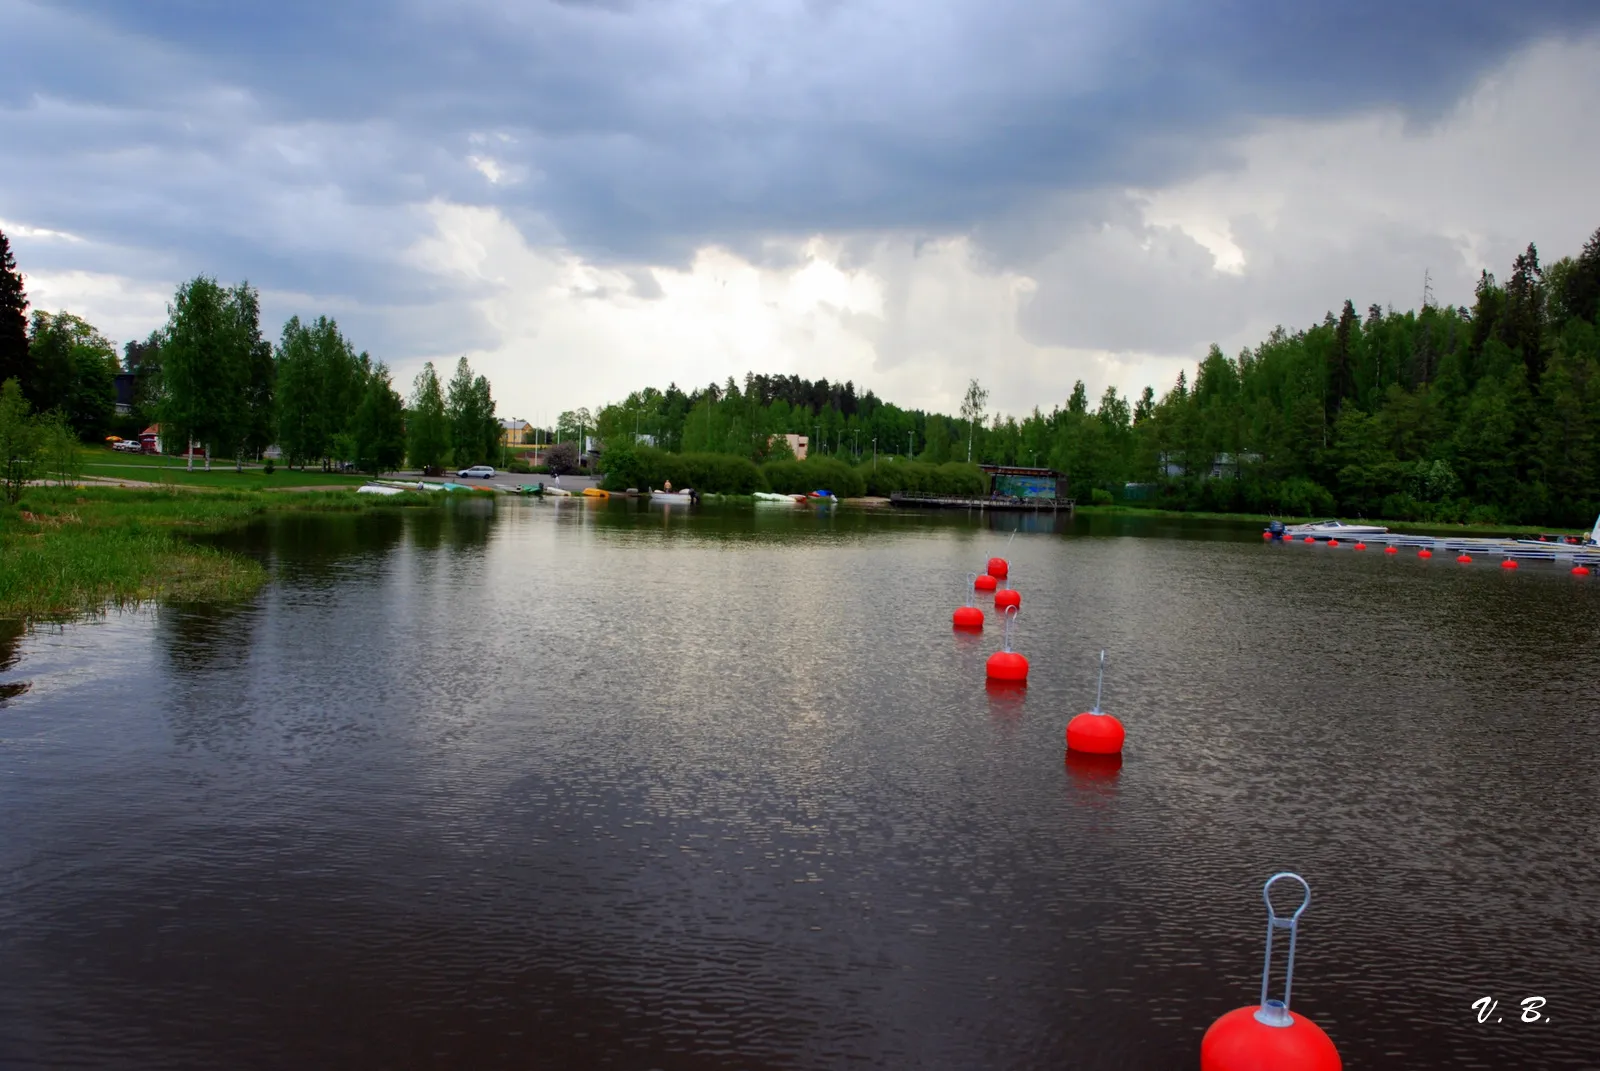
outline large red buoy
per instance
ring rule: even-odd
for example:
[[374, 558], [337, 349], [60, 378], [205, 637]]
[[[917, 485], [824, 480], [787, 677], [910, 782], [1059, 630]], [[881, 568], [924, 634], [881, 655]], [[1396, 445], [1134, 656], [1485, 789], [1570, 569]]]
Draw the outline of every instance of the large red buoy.
[[1067, 750], [1099, 755], [1109, 755], [1120, 754], [1125, 739], [1125, 731], [1118, 719], [1099, 710], [1103, 689], [1104, 653], [1102, 649], [1100, 661], [1100, 672], [1095, 706], [1089, 711], [1078, 714], [1067, 725], [1065, 733]]
[[1336, 547], [1340, 544], [1336, 538], [1330, 538], [1326, 544], [1329, 547]]
[[1418, 551], [1419, 558], [1428, 559], [1432, 557], [1432, 551], [1425, 547]]
[[1311, 536], [1304, 536], [1303, 543], [1314, 543], [1315, 539]]
[[1590, 569], [1583, 565], [1577, 565], [1572, 568], [1571, 573], [1578, 576], [1586, 576], [1590, 575]]
[[954, 628], [966, 631], [981, 631], [984, 624], [984, 612], [974, 604], [971, 585], [977, 574], [968, 573], [967, 577], [966, 604], [957, 608], [954, 612], [952, 619]]
[[985, 573], [976, 576], [974, 587], [977, 591], [988, 592], [994, 591], [997, 587], [997, 582], [995, 578], [989, 574]]
[[987, 574], [997, 579], [1005, 579], [1008, 575], [1008, 563], [1005, 559], [998, 557], [993, 557], [988, 560], [987, 567]]
[[1503, 560], [1500, 566], [1505, 569], [1515, 569], [1519, 567], [1517, 562], [1513, 559], [1508, 557]]
[[1359, 551], [1363, 551], [1367, 549], [1367, 545], [1363, 542], [1358, 541], [1354, 546], [1353, 550]]
[[[1282, 872], [1268, 879], [1263, 891], [1269, 914], [1266, 955], [1260, 1004], [1237, 1009], [1219, 1018], [1203, 1036], [1200, 1061], [1201, 1071], [1342, 1071], [1342, 1061], [1330, 1038], [1314, 1022], [1289, 1010], [1298, 920], [1310, 902], [1310, 886], [1297, 874]], [[1283, 1001], [1267, 999], [1274, 931], [1288, 928], [1290, 938]], [[1269, 896], [1273, 883], [1286, 878], [1299, 882], [1306, 892], [1299, 908], [1288, 918], [1278, 915]]]
[[1009, 606], [1004, 612], [1005, 626], [1003, 649], [991, 655], [986, 664], [986, 674], [989, 679], [1000, 681], [1025, 682], [1028, 674], [1029, 664], [1025, 657], [1011, 650], [1011, 631], [1020, 609]]
[[1014, 589], [1007, 588], [995, 591], [995, 608], [1002, 612], [1008, 607], [1015, 607], [1020, 608], [1021, 598], [1020, 593]]
[[1392, 555], [1398, 553], [1398, 549], [1393, 546], [1385, 546], [1384, 553]]
[[1464, 552], [1457, 557], [1456, 562], [1464, 564], [1470, 564], [1472, 560], [1470, 556]]

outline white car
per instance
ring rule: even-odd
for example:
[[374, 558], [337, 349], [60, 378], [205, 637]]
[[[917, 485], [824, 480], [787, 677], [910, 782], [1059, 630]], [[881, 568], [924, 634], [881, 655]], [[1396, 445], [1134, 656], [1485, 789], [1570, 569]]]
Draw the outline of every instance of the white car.
[[112, 444], [112, 450], [122, 452], [142, 452], [142, 445], [139, 441], [133, 440], [120, 440]]
[[484, 465], [477, 465], [457, 471], [458, 478], [471, 478], [475, 477], [489, 479], [495, 477], [496, 471], [493, 467]]

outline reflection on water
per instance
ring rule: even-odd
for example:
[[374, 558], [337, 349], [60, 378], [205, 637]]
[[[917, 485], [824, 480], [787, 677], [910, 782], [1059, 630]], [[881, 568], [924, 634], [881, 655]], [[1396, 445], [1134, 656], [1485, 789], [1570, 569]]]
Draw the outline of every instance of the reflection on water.
[[26, 680], [9, 680], [5, 675], [19, 662], [21, 642], [26, 631], [24, 625], [19, 621], [0, 619], [0, 702], [25, 693], [30, 686]]
[[[436, 511], [270, 518], [219, 541], [264, 562], [273, 582], [246, 605], [152, 610], [30, 635], [0, 631], [0, 687], [25, 672], [33, 688], [5, 701], [0, 734], [0, 1067], [1191, 1067], [1208, 1023], [1259, 992], [1262, 880], [1280, 868], [1305, 873], [1316, 893], [1298, 944], [1294, 1005], [1329, 1030], [1351, 1067], [1590, 1067], [1600, 1046], [1600, 970], [1586, 953], [1600, 910], [1589, 882], [1596, 863], [1600, 588], [1536, 566], [1508, 574], [1310, 548], [1263, 547], [1253, 526], [1118, 517], [960, 516], [905, 511], [477, 500]], [[1026, 688], [989, 686], [983, 670], [1003, 631], [952, 632], [963, 576], [1003, 547], [1006, 551], [1026, 603], [1012, 642], [1032, 663]], [[1129, 730], [1121, 759], [1066, 754], [1064, 724], [1092, 703], [1100, 648], [1108, 649], [1105, 702]], [[1550, 1023], [1477, 1025], [1472, 1000], [1547, 997]]]

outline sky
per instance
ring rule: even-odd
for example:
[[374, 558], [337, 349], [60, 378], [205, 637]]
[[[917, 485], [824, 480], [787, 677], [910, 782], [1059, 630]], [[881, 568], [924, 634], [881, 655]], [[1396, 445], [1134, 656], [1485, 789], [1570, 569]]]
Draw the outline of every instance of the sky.
[[200, 273], [258, 287], [269, 337], [292, 315], [335, 317], [353, 343], [389, 365], [403, 394], [425, 360], [452, 367], [461, 355], [491, 379], [501, 415], [552, 424], [559, 411], [614, 402], [645, 385], [690, 387], [756, 372], [850, 381], [900, 405], [954, 412], [971, 377], [990, 389], [990, 410], [1016, 413], [1063, 404], [1079, 378], [1091, 392], [1165, 390], [1215, 342], [1232, 355], [1278, 326], [1306, 328], [1343, 304], [1417, 307], [1426, 274], [1439, 303], [1468, 304], [1482, 268], [1502, 276], [1530, 241], [1547, 261], [1575, 253], [1600, 222], [1600, 5], [1590, 0], [1168, 1], [992, 0], [273, 0], [0, 0], [0, 214], [35, 308], [79, 313], [120, 344], [159, 328], [176, 285]]

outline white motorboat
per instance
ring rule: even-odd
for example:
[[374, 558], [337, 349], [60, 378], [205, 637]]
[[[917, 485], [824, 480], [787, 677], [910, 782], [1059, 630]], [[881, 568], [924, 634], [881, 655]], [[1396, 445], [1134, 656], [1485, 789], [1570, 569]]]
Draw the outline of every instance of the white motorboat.
[[1359, 524], [1351, 524], [1334, 519], [1303, 524], [1286, 526], [1283, 531], [1287, 535], [1337, 538], [1387, 534], [1389, 530], [1383, 526]]
[[655, 490], [650, 491], [650, 502], [677, 503], [690, 503], [694, 497], [691, 489], [685, 489], [680, 491], [670, 492]]
[[758, 491], [754, 493], [753, 498], [758, 501], [777, 502], [792, 505], [796, 499], [792, 495]]
[[357, 493], [363, 493], [385, 495], [395, 495], [405, 493], [402, 488], [372, 483], [370, 483], [357, 488]]

